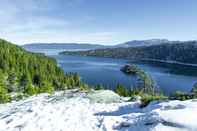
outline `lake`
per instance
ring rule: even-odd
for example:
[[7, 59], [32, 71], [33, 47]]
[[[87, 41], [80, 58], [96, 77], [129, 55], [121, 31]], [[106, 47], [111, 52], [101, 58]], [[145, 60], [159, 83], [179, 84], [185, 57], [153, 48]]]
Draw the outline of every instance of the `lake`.
[[[59, 66], [66, 72], [76, 72], [80, 74], [82, 80], [87, 83], [91, 85], [96, 85], [101, 84], [105, 86], [109, 89], [114, 89], [115, 87], [118, 83], [122, 84], [128, 88], [130, 88], [136, 84], [136, 79], [135, 77], [126, 75], [119, 70], [122, 66], [131, 62], [127, 60], [121, 59], [104, 58], [96, 57], [73, 56], [57, 55], [57, 51], [54, 52], [50, 50], [48, 55], [55, 58], [57, 61]], [[143, 62], [132, 62], [132, 63], [137, 65], [144, 70], [149, 73], [149, 74], [153, 79], [159, 88], [167, 95], [178, 90], [180, 91], [184, 91], [189, 92], [191, 89], [194, 83], [197, 82], [197, 67], [192, 67], [180, 65], [171, 64], [167, 64], [155, 62], [147, 63]], [[44, 50], [45, 54], [48, 50]], [[41, 52], [43, 51], [38, 51]]]

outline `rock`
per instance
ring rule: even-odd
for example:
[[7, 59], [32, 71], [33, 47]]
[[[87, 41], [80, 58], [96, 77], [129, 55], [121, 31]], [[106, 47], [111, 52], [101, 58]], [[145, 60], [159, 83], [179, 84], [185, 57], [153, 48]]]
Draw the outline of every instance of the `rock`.
[[117, 94], [114, 92], [110, 90], [96, 90], [98, 91], [93, 91], [93, 92], [88, 94], [87, 97], [88, 98], [93, 102], [104, 103], [121, 102], [119, 101], [121, 101], [121, 97]]

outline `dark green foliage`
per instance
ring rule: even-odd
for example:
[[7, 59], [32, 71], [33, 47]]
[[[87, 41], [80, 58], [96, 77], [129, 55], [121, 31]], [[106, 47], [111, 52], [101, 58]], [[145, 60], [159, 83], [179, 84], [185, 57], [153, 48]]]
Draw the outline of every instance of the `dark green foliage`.
[[196, 82], [193, 86], [193, 87], [191, 91], [193, 93], [197, 94], [197, 84]]
[[138, 69], [137, 74], [136, 72], [138, 79], [138, 83], [139, 81], [138, 86], [136, 89], [137, 89], [141, 92], [150, 94], [154, 94], [156, 93], [156, 89], [154, 88], [156, 88], [154, 84], [154, 82], [150, 76], [144, 71], [140, 69]]
[[101, 90], [105, 88], [103, 86], [99, 84], [100, 85], [97, 85], [93, 88], [96, 90]]
[[28, 84], [25, 89], [25, 92], [26, 94], [32, 96], [30, 95], [34, 95], [38, 93], [39, 93], [39, 88], [34, 86], [30, 84]]
[[0, 103], [5, 103], [11, 101], [11, 97], [8, 93], [7, 89], [5, 87], [1, 87], [0, 85]]
[[182, 92], [178, 91], [174, 93], [174, 97], [178, 100], [186, 100], [187, 93]]
[[141, 94], [140, 90], [139, 90], [135, 88], [134, 88], [129, 92], [131, 93], [129, 93], [131, 97], [135, 96], [139, 96]]
[[47, 82], [42, 82], [40, 88], [39, 89], [39, 93], [46, 93], [44, 92], [49, 93], [51, 93], [49, 94], [53, 93], [54, 89], [54, 87], [50, 84]]
[[132, 65], [128, 64], [124, 66], [121, 68], [121, 71], [125, 73], [126, 74], [131, 75], [129, 74], [134, 74], [135, 75], [138, 71], [139, 70], [137, 66], [133, 64]]
[[62, 69], [57, 66], [57, 63], [55, 59], [51, 58], [48, 57], [42, 54], [31, 53], [27, 51], [26, 51], [22, 48], [0, 39], [0, 70], [2, 73], [4, 77], [0, 79], [1, 83], [0, 90], [0, 102], [4, 102], [3, 98], [6, 101], [8, 101], [7, 94], [12, 92], [18, 92], [26, 94], [31, 95], [39, 93], [44, 92], [52, 93], [54, 90], [58, 90], [77, 87], [78, 86], [82, 83], [78, 74], [72, 73], [67, 74], [65, 75]]
[[192, 91], [188, 93], [184, 92], [178, 91], [174, 93], [170, 96], [170, 99], [175, 100], [184, 100], [193, 99], [197, 99], [197, 84], [196, 82], [193, 86], [192, 90], [190, 90]]
[[142, 102], [140, 107], [145, 107], [152, 101], [165, 100], [168, 98], [160, 94], [156, 95], [144, 94], [140, 94], [141, 98], [141, 102]]
[[118, 84], [115, 90], [115, 92], [121, 96], [127, 97], [131, 97], [131, 101], [135, 96], [140, 96], [141, 98], [141, 103], [140, 107], [145, 107], [152, 101], [165, 100], [169, 98], [165, 96], [160, 93], [161, 94], [157, 93], [159, 94], [146, 93], [139, 90], [133, 89], [130, 91], [128, 90], [123, 86], [119, 84]]
[[20, 77], [18, 91], [21, 92], [25, 92], [26, 91], [26, 87], [27, 89], [32, 83], [30, 78], [31, 77], [27, 75], [29, 74], [24, 74]]
[[13, 72], [15, 71], [10, 71], [8, 74], [7, 83], [8, 91], [11, 92], [17, 91], [17, 77], [15, 73]]
[[190, 99], [194, 99], [195, 97], [195, 95], [190, 93], [183, 92], [179, 91], [177, 91], [171, 95], [170, 98], [172, 100], [181, 100], [182, 101]]
[[2, 103], [9, 102], [11, 99], [10, 94], [9, 96], [8, 91], [6, 87], [4, 74], [3, 73], [1, 69], [0, 70], [0, 103]]
[[46, 81], [46, 83], [53, 84], [53, 80], [54, 82], [56, 80], [63, 84], [64, 80], [64, 73], [60, 68], [56, 66], [57, 62], [53, 59], [40, 54], [36, 54], [28, 52], [21, 48], [6, 41], [2, 40], [0, 40], [0, 67], [4, 72], [8, 74], [7, 83], [9, 85], [7, 85], [9, 92], [15, 91], [19, 91], [23, 92], [26, 85], [27, 87], [28, 83], [31, 83], [39, 87], [41, 87], [41, 83], [42, 81]]
[[22, 93], [17, 93], [16, 97], [15, 95], [15, 100], [18, 101], [24, 98], [24, 94]]
[[85, 91], [89, 91], [90, 89], [89, 85], [82, 83], [81, 83], [79, 87], [80, 90]]
[[123, 87], [124, 86], [119, 85], [116, 87], [115, 92], [122, 96], [130, 96], [132, 100], [136, 96], [140, 96], [141, 98], [141, 107], [146, 107], [151, 101], [158, 100], [163, 100], [168, 98], [164, 96], [159, 92], [156, 92], [156, 88], [154, 84], [154, 82], [150, 76], [144, 71], [135, 65], [125, 65], [121, 70], [125, 73], [129, 75], [136, 75], [134, 76], [138, 77], [138, 82], [137, 87], [134, 88], [130, 91], [129, 91]]
[[154, 84], [154, 82], [150, 76], [143, 70], [138, 67], [139, 66], [133, 65], [125, 65], [122, 69], [121, 67], [121, 71], [122, 71], [126, 74], [131, 75], [135, 75], [138, 79], [138, 83], [136, 88], [135, 86], [135, 90], [137, 90], [139, 92], [143, 93], [152, 94], [152, 95], [156, 93], [156, 88]]
[[39, 86], [40, 86], [41, 82], [42, 82], [41, 77], [39, 74], [35, 74], [34, 76], [33, 74], [33, 80], [32, 81], [34, 85]]
[[113, 48], [92, 50], [86, 51], [70, 52], [68, 51], [60, 53], [62, 54], [75, 55], [94, 56], [105, 57], [120, 58], [136, 60], [147, 60], [149, 61], [154, 60], [171, 61], [175, 61], [183, 63], [197, 64], [197, 42], [195, 41], [190, 41], [186, 42], [179, 42], [171, 44], [172, 43], [164, 43], [160, 45], [144, 46], [139, 47], [119, 48]]
[[118, 84], [115, 89], [115, 92], [121, 96], [126, 96], [124, 97], [129, 96], [129, 92], [128, 91], [123, 85], [119, 84]]

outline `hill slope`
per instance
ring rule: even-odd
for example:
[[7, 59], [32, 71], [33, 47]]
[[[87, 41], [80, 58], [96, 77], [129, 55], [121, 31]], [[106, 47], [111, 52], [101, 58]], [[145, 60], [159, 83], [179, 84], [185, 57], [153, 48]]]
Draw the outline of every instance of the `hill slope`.
[[125, 48], [129, 47], [133, 47], [146, 46], [158, 45], [164, 43], [173, 43], [176, 41], [170, 41], [166, 39], [149, 39], [147, 40], [134, 40], [130, 41], [120, 44], [119, 44], [114, 47], [125, 47]]
[[64, 75], [64, 72], [58, 67], [55, 59], [49, 58], [44, 55], [40, 54], [36, 54], [28, 52], [23, 49], [22, 48], [12, 44], [9, 42], [0, 39], [0, 102], [3, 102], [5, 99], [5, 102], [9, 100], [9, 96], [4, 94], [15, 92], [26, 93], [29, 95], [42, 92], [49, 92], [49, 93], [56, 89], [63, 89], [66, 87], [70, 86], [74, 86], [79, 83], [80, 80], [78, 76], [79, 75], [73, 74]]
[[195, 41], [189, 41], [187, 42], [180, 42], [172, 44], [170, 43], [165, 43], [158, 45], [147, 46], [135, 47], [123, 48], [105, 49], [101, 49], [85, 51], [73, 52], [63, 52], [60, 54], [75, 55], [96, 56], [103, 57], [122, 58], [130, 59], [135, 60], [149, 60], [174, 61], [182, 63], [197, 64], [197, 42]]

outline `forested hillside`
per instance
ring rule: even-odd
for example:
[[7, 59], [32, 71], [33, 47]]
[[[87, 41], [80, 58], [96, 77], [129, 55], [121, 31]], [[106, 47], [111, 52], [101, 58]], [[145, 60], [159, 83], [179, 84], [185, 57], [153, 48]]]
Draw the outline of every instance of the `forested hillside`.
[[52, 58], [49, 58], [42, 54], [36, 54], [28, 52], [23, 49], [4, 40], [0, 40], [0, 103], [9, 101], [11, 99], [10, 94], [10, 93], [15, 92], [30, 95], [36, 94], [37, 93], [46, 92], [50, 93], [54, 91], [54, 90], [58, 90], [67, 88], [71, 88], [77, 86], [82, 83], [81, 82], [79, 76], [76, 74], [69, 74], [65, 75], [63, 71], [58, 67], [57, 66], [56, 60]]
[[73, 52], [63, 52], [60, 54], [75, 55], [96, 56], [103, 57], [122, 58], [138, 60], [153, 60], [172, 61], [180, 62], [182, 63], [197, 64], [197, 42], [195, 41], [189, 41], [187, 42], [180, 42], [172, 44], [170, 43], [165, 43], [158, 45], [149, 46], [135, 47], [125, 48], [105, 49], [101, 49], [85, 51]]

